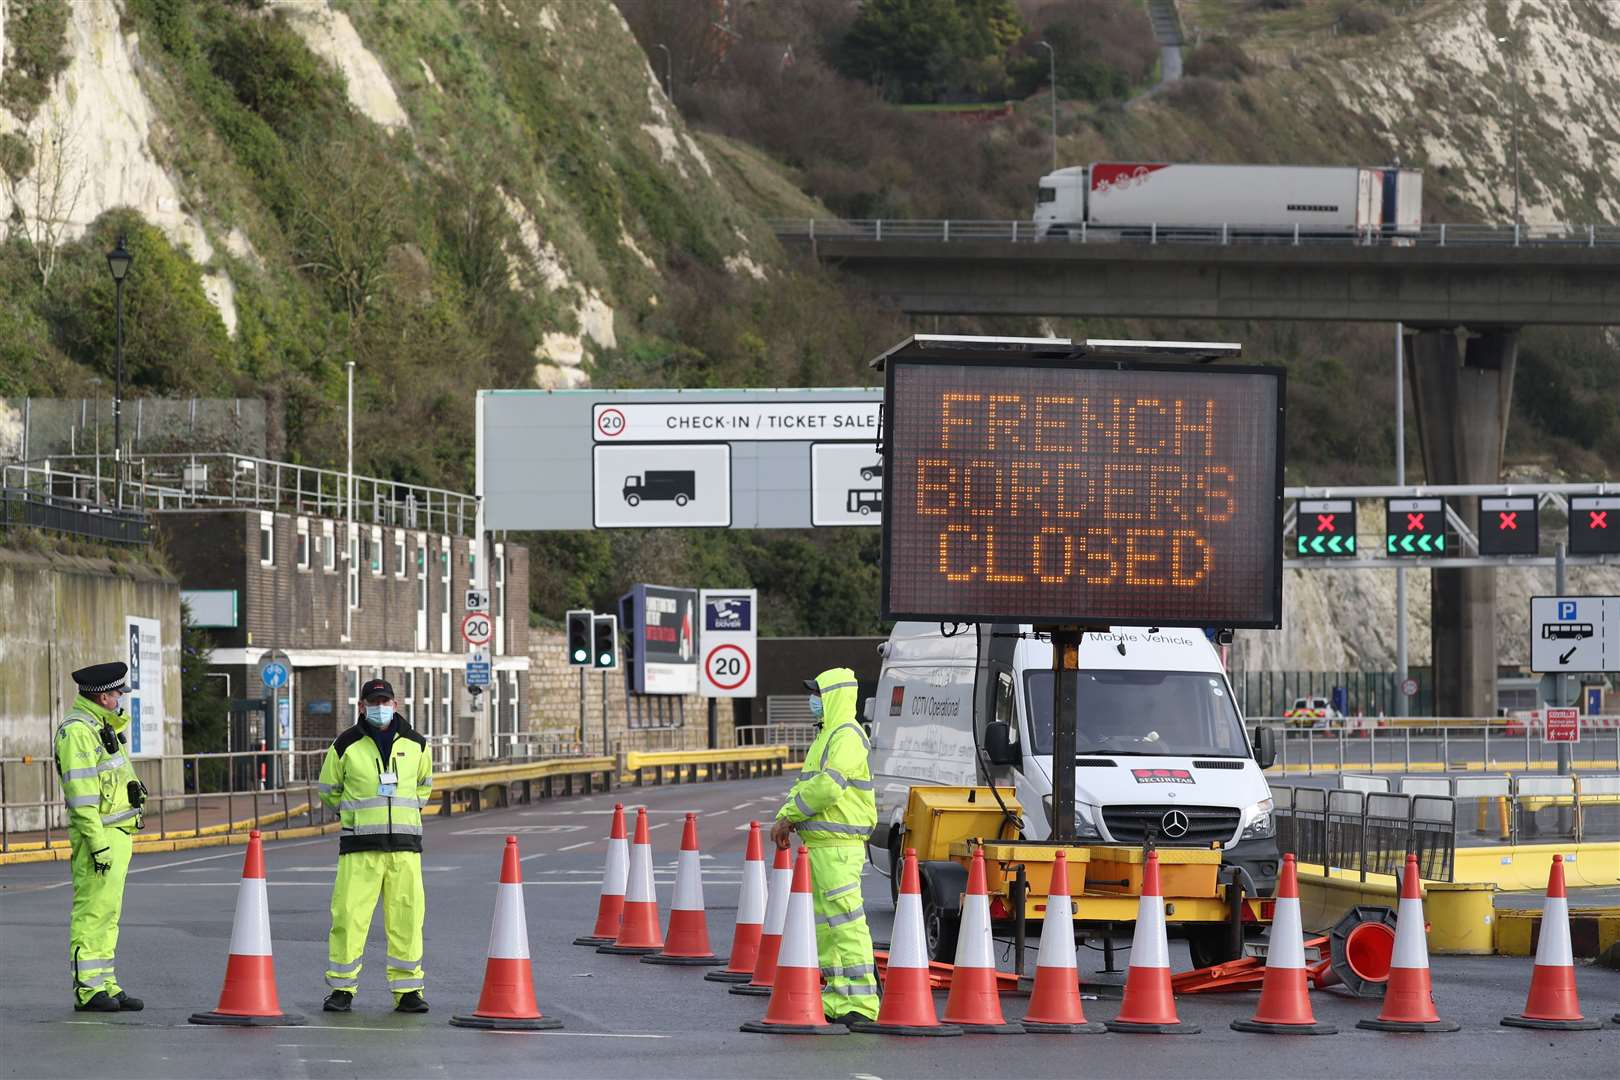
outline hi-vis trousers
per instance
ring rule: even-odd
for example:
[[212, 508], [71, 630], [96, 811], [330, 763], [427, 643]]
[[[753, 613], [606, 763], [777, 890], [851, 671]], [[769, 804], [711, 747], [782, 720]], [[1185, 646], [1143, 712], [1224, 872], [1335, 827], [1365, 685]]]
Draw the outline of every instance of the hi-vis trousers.
[[864, 910], [860, 879], [865, 860], [863, 843], [808, 846], [812, 875], [812, 896], [819, 961], [825, 982], [823, 997], [824, 1013], [833, 1020], [852, 1012], [875, 1020], [879, 1007], [878, 987], [872, 942]]
[[73, 900], [70, 921], [70, 964], [77, 1003], [82, 1005], [101, 990], [114, 997], [122, 990], [115, 976], [115, 959], [126, 876], [132, 853], [132, 835], [117, 828], [102, 828], [99, 843], [107, 848], [100, 858], [111, 867], [104, 873], [96, 874], [91, 842], [70, 831], [71, 869]]
[[420, 852], [355, 852], [340, 855], [331, 903], [332, 922], [329, 937], [329, 965], [325, 977], [328, 987], [354, 992], [357, 988], [367, 934], [380, 895], [382, 901], [387, 947], [387, 981], [396, 1000], [407, 991], [424, 991], [425, 977], [422, 965], [425, 908]]

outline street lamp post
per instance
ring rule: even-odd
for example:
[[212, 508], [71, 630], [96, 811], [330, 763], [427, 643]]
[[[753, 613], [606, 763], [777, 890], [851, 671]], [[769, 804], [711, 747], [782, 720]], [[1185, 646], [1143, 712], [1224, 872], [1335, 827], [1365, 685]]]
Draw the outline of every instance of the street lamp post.
[[125, 236], [120, 235], [115, 248], [106, 257], [111, 275], [115, 283], [116, 301], [116, 356], [115, 393], [113, 405], [115, 445], [114, 450], [115, 484], [115, 501], [120, 510], [123, 505], [123, 482], [124, 476], [122, 452], [121, 425], [122, 397], [124, 373], [123, 346], [123, 305], [122, 296], [124, 281], [134, 257], [127, 249]]
[[1057, 125], [1057, 99], [1058, 89], [1055, 76], [1055, 50], [1048, 42], [1042, 40], [1037, 43], [1049, 53], [1049, 77], [1051, 97], [1051, 133], [1052, 155], [1052, 169], [1055, 173], [1058, 168]]
[[664, 52], [666, 60], [665, 86], [667, 99], [673, 104], [672, 57], [671, 50], [665, 45], [659, 42], [654, 47]]

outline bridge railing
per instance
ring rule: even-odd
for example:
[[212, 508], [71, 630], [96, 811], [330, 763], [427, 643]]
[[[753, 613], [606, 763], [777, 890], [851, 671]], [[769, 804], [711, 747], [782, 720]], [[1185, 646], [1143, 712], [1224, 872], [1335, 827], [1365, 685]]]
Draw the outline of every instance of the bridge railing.
[[[1293, 727], [1289, 721], [1262, 723], [1277, 731], [1278, 757], [1272, 772], [1283, 775], [1341, 774], [1346, 772], [1431, 771], [1448, 773], [1553, 770], [1557, 767], [1559, 743], [1544, 742], [1539, 724], [1531, 718], [1507, 718], [1493, 722], [1467, 724], [1411, 718], [1393, 722], [1356, 718], [1332, 721], [1336, 727]], [[1583, 717], [1580, 742], [1567, 745], [1573, 769], [1611, 771], [1620, 766], [1620, 726], [1612, 726], [1619, 717]]]
[[1032, 221], [1001, 221], [934, 219], [807, 219], [774, 219], [771, 224], [778, 239], [799, 241], [834, 240], [881, 242], [1120, 243], [1219, 246], [1249, 245], [1288, 246], [1476, 247], [1620, 247], [1620, 224], [1429, 224], [1407, 229], [1229, 223], [1205, 226], [1147, 223], [1127, 227], [1074, 225], [1046, 228]]

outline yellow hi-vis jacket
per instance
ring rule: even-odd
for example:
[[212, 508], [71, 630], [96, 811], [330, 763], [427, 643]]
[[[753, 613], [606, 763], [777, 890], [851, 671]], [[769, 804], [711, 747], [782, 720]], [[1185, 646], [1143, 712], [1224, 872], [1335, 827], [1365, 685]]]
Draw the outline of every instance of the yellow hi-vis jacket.
[[835, 667], [816, 676], [823, 706], [822, 728], [808, 749], [799, 777], [777, 817], [796, 823], [796, 830], [807, 847], [864, 843], [878, 821], [868, 757], [870, 742], [856, 714], [858, 685], [852, 669]]
[[[424, 738], [396, 715], [388, 731], [393, 735], [387, 762], [383, 760], [377, 739], [362, 721], [340, 734], [326, 753], [317, 787], [321, 801], [338, 812], [341, 820], [340, 855], [366, 851], [395, 851], [418, 852], [422, 851], [422, 821], [420, 812], [431, 797], [431, 757]], [[392, 792], [384, 790], [383, 775], [394, 776]]]
[[[56, 734], [55, 756], [67, 808], [70, 814], [69, 831], [89, 843], [92, 852], [108, 846], [102, 835], [103, 829], [114, 828], [131, 833], [140, 827], [140, 811], [130, 802], [129, 783], [138, 779], [119, 734], [130, 723], [130, 716], [112, 713], [80, 694]], [[110, 732], [111, 750], [102, 731]]]

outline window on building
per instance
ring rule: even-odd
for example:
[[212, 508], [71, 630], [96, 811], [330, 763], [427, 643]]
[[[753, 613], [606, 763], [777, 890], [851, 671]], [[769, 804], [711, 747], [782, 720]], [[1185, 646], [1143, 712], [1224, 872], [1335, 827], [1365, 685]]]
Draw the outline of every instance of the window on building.
[[311, 560], [309, 522], [307, 518], [298, 518], [296, 522], [296, 542], [295, 549], [297, 570], [308, 571], [311, 566]]
[[438, 731], [441, 743], [441, 753], [435, 763], [436, 767], [448, 767], [450, 763], [452, 737], [454, 730], [452, 707], [454, 672], [449, 669], [440, 670], [441, 690], [441, 716]]
[[259, 559], [262, 566], [274, 566], [274, 514], [269, 512], [261, 512], [259, 518]]
[[394, 535], [394, 574], [396, 578], [402, 579], [406, 577], [407, 568], [406, 557], [406, 540], [404, 530], [396, 529]]
[[370, 529], [369, 552], [369, 563], [370, 571], [373, 576], [381, 576], [384, 569], [384, 550], [382, 534], [382, 527], [373, 525]]
[[346, 668], [344, 672], [346, 697], [348, 705], [348, 711], [345, 725], [353, 723], [358, 711], [358, 690], [360, 682], [358, 668]]
[[416, 650], [425, 652], [428, 648], [428, 598], [429, 584], [427, 568], [427, 539], [425, 535], [418, 534], [415, 539], [415, 559], [417, 583], [416, 636]]
[[420, 734], [431, 741], [434, 731], [434, 699], [435, 669], [425, 667], [422, 671], [418, 716], [420, 722], [416, 725]]
[[[521, 731], [521, 708], [519, 694], [518, 672], [513, 669], [503, 673], [506, 679], [506, 691], [503, 696], [507, 714], [505, 730], [514, 736]], [[518, 740], [512, 739], [512, 745], [515, 753]]]
[[406, 721], [414, 727], [415, 723], [416, 684], [417, 673], [415, 668], [409, 668], [405, 670], [404, 681], [404, 692], [402, 703]]
[[505, 653], [506, 569], [503, 544], [494, 545], [493, 567], [494, 573], [493, 620], [495, 629], [494, 644], [494, 651], [497, 656]]
[[335, 526], [334, 522], [329, 520], [321, 522], [322, 530], [321, 534], [323, 566], [325, 572], [332, 573], [336, 571], [336, 563]]
[[346, 526], [347, 558], [348, 603], [350, 608], [357, 609], [361, 606], [360, 575], [359, 570], [361, 558], [361, 533], [359, 528], [351, 523]]
[[450, 652], [451, 645], [451, 541], [449, 536], [440, 536], [440, 575], [441, 589], [440, 626], [441, 652]]

